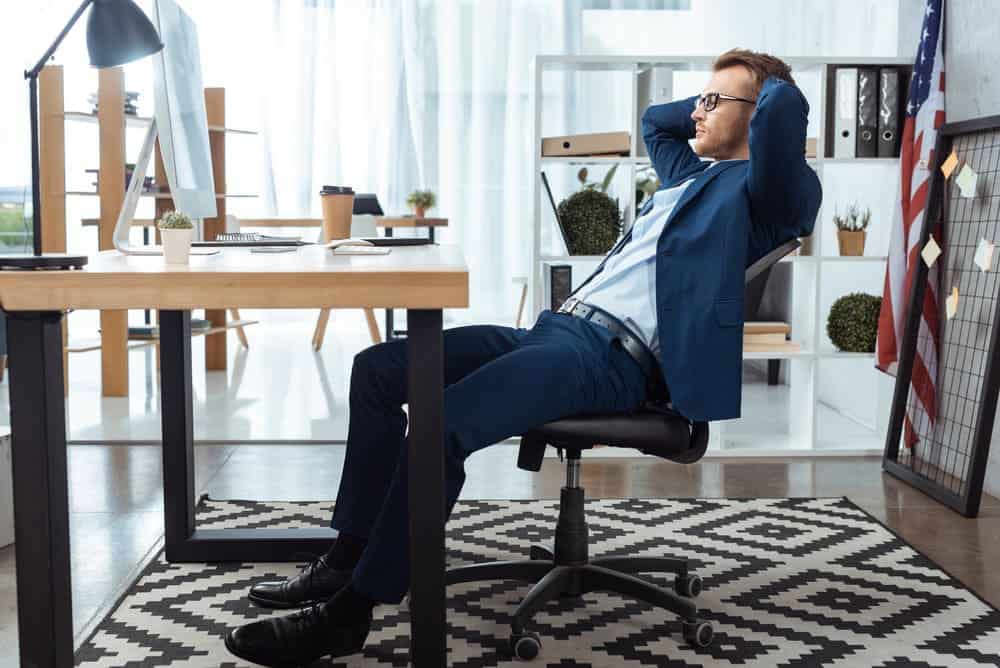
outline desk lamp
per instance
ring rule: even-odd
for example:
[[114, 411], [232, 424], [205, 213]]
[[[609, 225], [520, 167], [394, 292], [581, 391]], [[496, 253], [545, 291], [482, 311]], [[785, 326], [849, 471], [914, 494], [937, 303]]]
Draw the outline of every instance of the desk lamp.
[[87, 263], [87, 256], [72, 256], [64, 254], [42, 254], [41, 221], [41, 202], [39, 166], [38, 101], [37, 80], [42, 69], [69, 31], [88, 7], [93, 5], [87, 24], [87, 43], [91, 65], [98, 68], [118, 66], [160, 51], [163, 45], [155, 28], [140, 8], [131, 0], [84, 0], [53, 43], [33, 68], [24, 74], [29, 83], [31, 124], [32, 206], [34, 255], [18, 255], [0, 256], [0, 268], [39, 269], [61, 269], [80, 268]]

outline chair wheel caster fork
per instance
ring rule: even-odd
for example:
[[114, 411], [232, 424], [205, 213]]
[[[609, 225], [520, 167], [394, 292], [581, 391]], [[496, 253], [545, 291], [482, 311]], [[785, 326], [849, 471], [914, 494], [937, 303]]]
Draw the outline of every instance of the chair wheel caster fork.
[[530, 632], [525, 632], [518, 634], [513, 632], [509, 639], [510, 649], [513, 655], [517, 658], [523, 660], [529, 660], [533, 659], [539, 654], [541, 647], [540, 637], [536, 633]]
[[705, 621], [696, 620], [692, 621], [682, 621], [682, 627], [683, 637], [687, 643], [696, 648], [706, 648], [711, 644], [714, 636], [714, 631], [712, 625]]
[[699, 575], [692, 574], [688, 574], [683, 576], [677, 576], [674, 583], [674, 588], [677, 594], [684, 597], [691, 598], [697, 597], [702, 592], [702, 581]]

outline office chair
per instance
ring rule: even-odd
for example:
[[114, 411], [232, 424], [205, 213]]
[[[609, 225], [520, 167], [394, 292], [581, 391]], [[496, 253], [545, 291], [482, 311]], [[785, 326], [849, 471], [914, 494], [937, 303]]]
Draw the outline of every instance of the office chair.
[[[681, 617], [683, 638], [694, 647], [708, 647], [715, 633], [709, 622], [698, 619], [696, 605], [692, 600], [702, 589], [701, 577], [690, 572], [687, 560], [667, 557], [610, 557], [590, 559], [588, 555], [588, 532], [584, 511], [584, 490], [580, 485], [580, 452], [601, 444], [634, 449], [680, 463], [695, 463], [705, 454], [709, 439], [708, 422], [691, 422], [666, 403], [651, 402], [632, 413], [576, 416], [557, 420], [533, 429], [522, 436], [518, 457], [518, 468], [539, 472], [547, 443], [567, 453], [567, 483], [561, 490], [559, 513], [553, 551], [539, 546], [531, 546], [529, 560], [474, 564], [449, 569], [446, 574], [446, 584], [501, 579], [510, 579], [535, 583], [513, 613], [510, 650], [518, 659], [532, 659], [540, 652], [541, 642], [538, 634], [525, 630], [531, 618], [550, 601], [561, 596], [577, 596], [593, 591], [608, 591], [630, 596], [673, 612]], [[745, 272], [745, 284], [750, 283], [801, 243], [792, 239], [757, 260]], [[634, 576], [641, 572], [667, 572], [675, 574], [674, 592]]]

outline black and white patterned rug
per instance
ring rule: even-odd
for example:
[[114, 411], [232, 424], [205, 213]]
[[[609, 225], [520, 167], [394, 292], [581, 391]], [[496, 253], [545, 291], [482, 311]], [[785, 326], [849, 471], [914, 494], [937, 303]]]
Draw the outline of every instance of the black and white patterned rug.
[[[715, 624], [715, 640], [708, 649], [694, 649], [683, 641], [675, 616], [613, 594], [586, 594], [581, 601], [556, 601], [536, 616], [533, 628], [542, 638], [542, 654], [529, 664], [512, 659], [506, 647], [510, 614], [529, 586], [505, 581], [456, 585], [448, 589], [449, 665], [455, 668], [531, 666], [569, 668], [732, 666], [787, 667], [845, 666], [916, 667], [1000, 666], [1000, 613], [846, 499], [663, 500], [627, 499], [587, 501], [592, 556], [676, 556], [689, 558], [706, 586], [698, 598], [701, 615]], [[276, 613], [255, 607], [244, 597], [251, 584], [262, 578], [284, 578], [297, 572], [301, 564], [166, 564], [160, 555], [147, 568], [77, 654], [78, 666], [246, 667], [225, 650], [221, 637], [231, 628]], [[531, 543], [550, 544], [559, 502], [544, 501], [462, 501], [456, 506], [446, 532], [449, 565], [478, 561], [526, 558]], [[272, 503], [205, 500], [199, 512], [199, 528], [327, 526], [332, 503]], [[346, 667], [407, 666], [408, 613], [404, 606], [380, 606], [363, 654], [316, 665]], [[667, 587], [673, 576], [648, 576]]]

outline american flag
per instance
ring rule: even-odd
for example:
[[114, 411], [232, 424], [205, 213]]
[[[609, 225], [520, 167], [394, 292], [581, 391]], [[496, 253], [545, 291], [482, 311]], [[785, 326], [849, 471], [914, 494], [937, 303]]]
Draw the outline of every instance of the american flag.
[[[907, 302], [922, 250], [920, 243], [924, 222], [937, 129], [944, 123], [944, 62], [942, 51], [943, 0], [927, 0], [920, 39], [910, 84], [901, 144], [900, 206], [895, 209], [883, 298], [878, 326], [876, 368], [895, 377], [902, 332], [907, 318]], [[908, 403], [904, 424], [904, 444], [911, 449], [918, 439], [914, 425], [920, 425], [920, 433], [928, 433], [936, 418], [936, 391], [939, 337], [938, 284], [938, 262], [928, 270], [911, 381], [911, 395], [917, 399]], [[933, 230], [936, 243], [944, 245], [937, 230]]]

